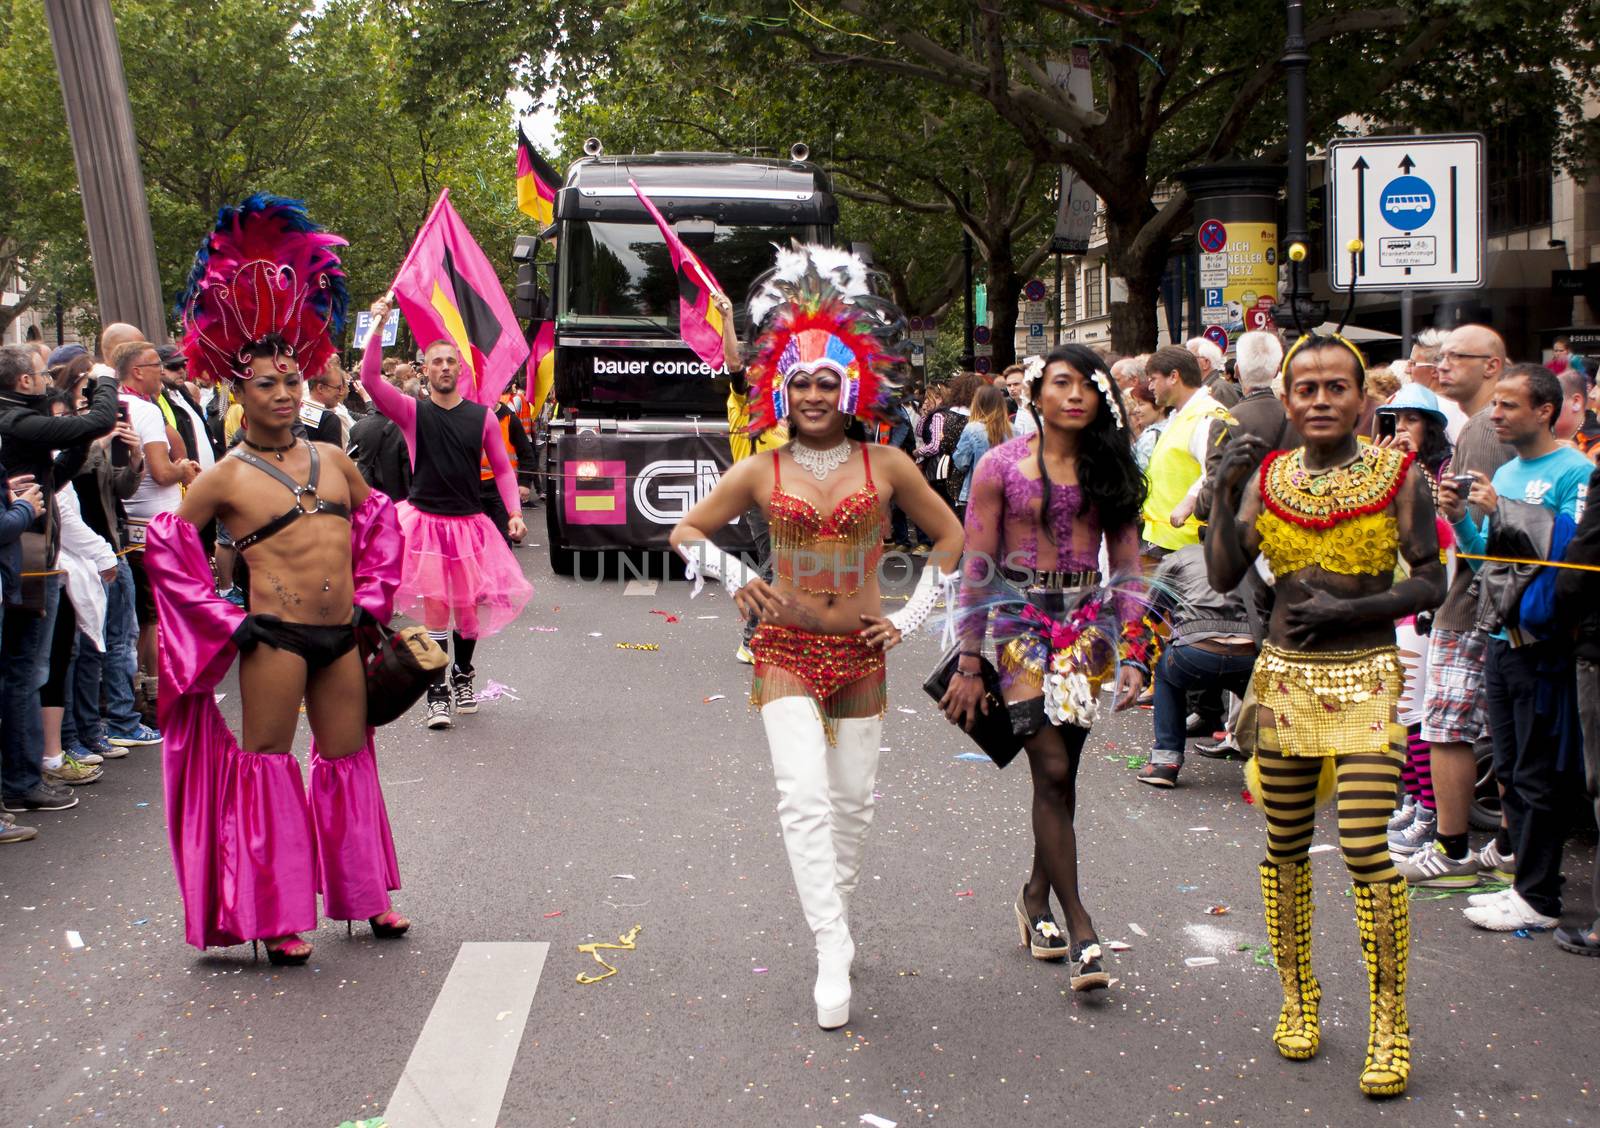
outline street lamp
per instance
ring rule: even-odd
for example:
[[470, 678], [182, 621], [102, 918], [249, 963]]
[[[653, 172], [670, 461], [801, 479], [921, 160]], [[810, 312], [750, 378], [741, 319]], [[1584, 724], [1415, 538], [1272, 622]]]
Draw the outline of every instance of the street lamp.
[[1282, 62], [1286, 75], [1287, 117], [1287, 200], [1286, 219], [1289, 265], [1289, 303], [1292, 317], [1298, 327], [1300, 318], [1299, 305], [1304, 287], [1307, 231], [1306, 201], [1307, 189], [1307, 126], [1306, 122], [1307, 100], [1306, 78], [1309, 59], [1304, 32], [1304, 0], [1286, 0], [1286, 37]]

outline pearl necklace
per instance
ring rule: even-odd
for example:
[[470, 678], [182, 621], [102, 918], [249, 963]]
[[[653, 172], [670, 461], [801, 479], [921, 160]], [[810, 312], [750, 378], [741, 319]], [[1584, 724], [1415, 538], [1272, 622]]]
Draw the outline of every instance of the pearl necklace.
[[818, 481], [824, 480], [828, 474], [842, 466], [848, 461], [852, 450], [850, 440], [844, 439], [837, 446], [824, 450], [820, 450], [803, 445], [797, 442], [791, 446], [791, 455], [796, 464], [810, 471]]

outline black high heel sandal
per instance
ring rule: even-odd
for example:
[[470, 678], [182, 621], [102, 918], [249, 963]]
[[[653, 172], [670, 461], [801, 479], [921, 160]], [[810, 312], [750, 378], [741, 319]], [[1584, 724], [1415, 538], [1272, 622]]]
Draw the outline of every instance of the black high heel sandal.
[[399, 925], [383, 921], [380, 915], [368, 919], [369, 925], [375, 938], [380, 939], [396, 939], [405, 935], [411, 926], [411, 921], [400, 918], [405, 922]]
[[279, 948], [274, 948], [267, 942], [256, 940], [251, 941], [254, 960], [259, 961], [258, 945], [265, 945], [269, 963], [274, 966], [301, 966], [307, 962], [315, 949], [306, 942], [297, 938], [293, 942], [307, 945], [303, 952], [293, 953], [286, 952]]

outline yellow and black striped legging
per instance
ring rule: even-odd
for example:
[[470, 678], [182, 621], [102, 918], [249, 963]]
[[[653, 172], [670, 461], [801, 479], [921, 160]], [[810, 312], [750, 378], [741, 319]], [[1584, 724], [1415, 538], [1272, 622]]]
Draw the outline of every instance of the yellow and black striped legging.
[[[1339, 844], [1353, 880], [1363, 883], [1384, 883], [1398, 877], [1387, 847], [1387, 822], [1393, 810], [1402, 760], [1390, 754], [1366, 753], [1334, 757]], [[1317, 785], [1325, 763], [1322, 758], [1286, 757], [1276, 751], [1258, 750], [1258, 767], [1263, 806], [1268, 825], [1268, 861], [1277, 865], [1305, 860], [1314, 832]]]

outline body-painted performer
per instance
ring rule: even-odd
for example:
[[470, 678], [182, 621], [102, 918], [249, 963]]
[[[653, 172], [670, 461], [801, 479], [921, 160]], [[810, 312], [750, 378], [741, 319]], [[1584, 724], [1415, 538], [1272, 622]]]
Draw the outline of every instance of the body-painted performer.
[[[295, 934], [316, 928], [318, 891], [330, 918], [368, 919], [376, 937], [397, 938], [410, 926], [389, 904], [400, 880], [365, 714], [365, 681], [355, 633], [361, 614], [387, 623], [400, 570], [400, 534], [390, 499], [369, 490], [340, 448], [295, 438], [302, 380], [323, 370], [344, 317], [344, 275], [333, 249], [344, 242], [311, 223], [298, 201], [255, 195], [236, 208], [224, 208], [199, 254], [179, 304], [190, 370], [229, 382], [248, 420], [243, 443], [194, 481], [178, 509], [151, 522], [145, 555], [160, 621], [160, 710], [169, 834], [185, 908], [187, 941], [200, 948], [263, 940], [273, 964], [304, 964], [312, 948]], [[236, 532], [236, 545], [248, 570], [248, 612], [217, 595], [198, 531], [215, 517]], [[217, 710], [213, 690], [238, 655], [243, 737], [236, 741]], [[292, 746], [302, 702], [312, 731], [309, 804]]]
[[[459, 389], [461, 359], [453, 343], [438, 340], [425, 349], [424, 377], [427, 394], [419, 399], [405, 395], [381, 376], [381, 346], [368, 344], [362, 361], [361, 383], [377, 409], [400, 426], [410, 452], [413, 471], [408, 499], [398, 502], [397, 511], [405, 539], [404, 565], [396, 609], [421, 621], [441, 647], [454, 645], [450, 681], [429, 687], [426, 722], [431, 729], [453, 728], [451, 713], [476, 713], [474, 650], [478, 639], [498, 632], [519, 614], [533, 593], [508, 543], [485, 512], [480, 487], [480, 466], [489, 465], [507, 518], [507, 536], [518, 543], [527, 535], [517, 486], [498, 421], [489, 407], [463, 397]], [[373, 317], [387, 318], [390, 305], [382, 298], [370, 307]]]
[[[719, 577], [743, 613], [762, 620], [749, 645], [756, 659], [751, 703], [761, 710], [778, 789], [780, 825], [803, 910], [814, 935], [819, 966], [813, 995], [818, 1025], [829, 1030], [848, 1022], [851, 993], [849, 973], [855, 950], [846, 915], [860, 872], [865, 837], [873, 815], [873, 794], [886, 700], [885, 653], [926, 618], [937, 599], [939, 578], [952, 585], [962, 540], [959, 524], [904, 452], [847, 437], [853, 420], [876, 419], [898, 389], [904, 321], [897, 310], [869, 294], [861, 261], [843, 252], [808, 246], [780, 253], [778, 268], [755, 285], [750, 302], [751, 319], [759, 334], [750, 368], [752, 430], [760, 432], [788, 419], [790, 443], [737, 463], [672, 532], [672, 545], [689, 560], [691, 576]], [[937, 548], [904, 609], [884, 616], [877, 568], [891, 499], [934, 536]], [[714, 546], [706, 531], [722, 528], [756, 505], [770, 524], [774, 582]]]
[[[1320, 987], [1311, 967], [1312, 886], [1309, 859], [1319, 785], [1336, 787], [1340, 848], [1350, 873], [1370, 995], [1369, 1042], [1359, 1088], [1370, 1097], [1396, 1096], [1405, 1090], [1411, 1065], [1405, 986], [1409, 939], [1407, 884], [1394, 867], [1386, 842], [1386, 826], [1406, 748], [1406, 732], [1395, 720], [1403, 679], [1394, 623], [1440, 604], [1445, 588], [1428, 475], [1414, 470], [1414, 453], [1358, 443], [1354, 430], [1363, 405], [1365, 364], [1354, 346], [1337, 336], [1303, 338], [1285, 358], [1286, 402], [1291, 421], [1305, 440], [1304, 448], [1268, 453], [1259, 438], [1243, 435], [1231, 444], [1219, 466], [1218, 494], [1206, 543], [1210, 580], [1218, 591], [1234, 588], [1261, 553], [1276, 578], [1277, 598], [1252, 681], [1258, 707], [1252, 767], [1268, 827], [1266, 859], [1259, 866], [1267, 926], [1283, 987], [1284, 1001], [1273, 1039], [1281, 1055], [1304, 1060], [1318, 1052]], [[1399, 557], [1410, 567], [1407, 579], [1394, 580]]]
[[[1140, 516], [1146, 491], [1125, 424], [1127, 410], [1103, 360], [1083, 345], [1065, 345], [1053, 350], [1031, 382], [1029, 406], [1037, 431], [994, 447], [978, 463], [968, 502], [961, 599], [959, 671], [941, 703], [948, 719], [970, 730], [977, 712], [989, 709], [978, 670], [986, 630], [993, 617], [996, 663], [1014, 734], [1020, 738], [1032, 772], [1034, 855], [1031, 873], [1014, 910], [1023, 942], [1042, 961], [1070, 957], [1070, 984], [1077, 991], [1105, 988], [1110, 982], [1092, 920], [1079, 895], [1075, 816], [1077, 772], [1104, 681], [1116, 677], [1118, 710], [1133, 705], [1155, 660], [1156, 639], [1138, 583]], [[1111, 589], [1103, 588], [1097, 564], [1103, 543], [1114, 575]], [[1069, 944], [1049, 907], [1053, 888], [1066, 916]]]

